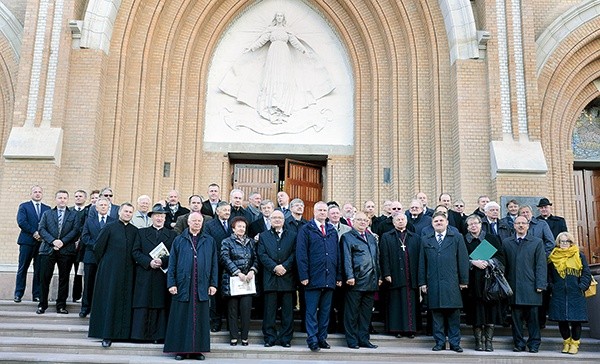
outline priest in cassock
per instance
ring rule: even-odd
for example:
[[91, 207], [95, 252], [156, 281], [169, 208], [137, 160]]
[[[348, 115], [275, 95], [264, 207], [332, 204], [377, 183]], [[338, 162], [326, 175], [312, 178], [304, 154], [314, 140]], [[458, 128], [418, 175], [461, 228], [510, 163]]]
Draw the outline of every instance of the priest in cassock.
[[416, 234], [407, 229], [407, 218], [405, 214], [396, 214], [393, 218], [394, 229], [383, 234], [380, 240], [380, 263], [382, 275], [385, 283], [388, 287], [388, 292], [386, 326], [386, 331], [399, 337], [405, 336], [413, 339], [417, 328], [417, 304], [419, 299], [418, 284], [419, 238]]
[[98, 263], [98, 268], [92, 304], [92, 314], [90, 318], [88, 336], [103, 339], [102, 346], [106, 348], [110, 347], [113, 340], [129, 340], [131, 333], [131, 320], [135, 263], [132, 257], [132, 250], [137, 230], [130, 222], [135, 208], [129, 203], [123, 203], [119, 209], [119, 220], [108, 224], [101, 230], [94, 247], [94, 254]]
[[138, 341], [147, 341], [157, 343], [164, 340], [170, 304], [170, 296], [167, 289], [166, 276], [169, 258], [165, 253], [152, 257], [151, 252], [161, 245], [165, 252], [169, 252], [177, 233], [164, 227], [167, 211], [161, 204], [156, 204], [148, 214], [152, 222], [152, 226], [138, 230], [132, 252], [136, 265], [133, 305], [131, 339]]
[[192, 212], [188, 218], [188, 227], [174, 240], [169, 257], [169, 267], [167, 275], [167, 287], [172, 296], [172, 301], [163, 352], [168, 353], [176, 353], [175, 360], [190, 358], [204, 360], [203, 352], [210, 352], [210, 331], [209, 296], [215, 295], [219, 277], [216, 244], [213, 238], [201, 233], [203, 218], [200, 213]]

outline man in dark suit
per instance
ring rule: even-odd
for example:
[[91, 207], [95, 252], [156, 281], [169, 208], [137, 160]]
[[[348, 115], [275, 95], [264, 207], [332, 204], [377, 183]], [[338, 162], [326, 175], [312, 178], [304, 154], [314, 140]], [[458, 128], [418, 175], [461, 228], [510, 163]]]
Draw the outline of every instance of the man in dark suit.
[[[114, 194], [111, 187], [106, 187], [101, 190], [99, 197], [104, 197], [108, 200], [109, 204], [108, 215], [117, 220], [119, 216], [119, 205], [114, 204], [113, 201]], [[89, 207], [88, 216], [92, 216], [97, 217], [96, 207], [93, 204]]]
[[55, 265], [58, 265], [59, 276], [58, 293], [56, 301], [56, 307], [57, 313], [68, 314], [66, 307], [66, 300], [68, 296], [69, 286], [69, 276], [70, 270], [76, 255], [76, 248], [75, 243], [80, 233], [80, 220], [75, 212], [67, 208], [67, 204], [69, 197], [68, 191], [60, 190], [55, 193], [56, 208], [48, 210], [42, 215], [39, 225], [39, 233], [43, 240], [39, 250], [41, 270], [40, 278], [41, 280], [41, 292], [40, 301], [36, 314], [44, 314], [48, 306], [48, 299], [50, 283], [53, 275]]
[[40, 186], [36, 185], [32, 187], [30, 192], [31, 200], [20, 204], [17, 215], [17, 221], [18, 225], [21, 230], [17, 242], [19, 246], [19, 257], [14, 296], [14, 302], [21, 302], [23, 296], [26, 288], [27, 271], [33, 259], [32, 297], [34, 302], [38, 301], [40, 296], [40, 267], [38, 254], [41, 240], [38, 230], [39, 222], [42, 214], [51, 208], [47, 205], [42, 203], [43, 191]]
[[[188, 222], [189, 215], [194, 212], [201, 213], [202, 205], [202, 198], [198, 195], [193, 195], [188, 198], [190, 208], [190, 212], [184, 215], [179, 216], [173, 229], [177, 234], [181, 234], [185, 229], [189, 227]], [[212, 215], [203, 215], [203, 220], [205, 223], [212, 219]]]
[[257, 234], [264, 232], [262, 231], [270, 230], [271, 227], [270, 218], [271, 215], [274, 210], [274, 203], [270, 200], [266, 199], [261, 201], [260, 208], [261, 212], [258, 219], [253, 222], [249, 225], [248, 232], [248, 236], [251, 238], [255, 238]]
[[565, 219], [563, 217], [557, 216], [552, 214], [552, 203], [546, 198], [541, 198], [537, 206], [540, 214], [536, 219], [546, 221], [555, 239], [562, 232], [566, 232], [568, 231]]
[[83, 229], [81, 240], [83, 254], [84, 274], [84, 284], [81, 310], [78, 317], [85, 317], [90, 313], [96, 275], [98, 266], [93, 251], [96, 240], [102, 228], [108, 223], [116, 220], [108, 215], [109, 203], [108, 199], [104, 197], [100, 197], [95, 204], [97, 212], [95, 217], [86, 219]]
[[[506, 259], [505, 277], [513, 290], [513, 295], [509, 298], [512, 314], [513, 351], [520, 352], [528, 349], [530, 353], [537, 353], [541, 342], [540, 324], [538, 310], [542, 304], [543, 298], [542, 292], [547, 288], [547, 266], [543, 240], [530, 232], [530, 223], [525, 215], [520, 215], [514, 220], [515, 235], [502, 241]], [[523, 336], [523, 320], [527, 320], [527, 329], [529, 336], [526, 342]]]
[[[223, 240], [231, 235], [232, 231], [228, 220], [229, 220], [231, 212], [231, 207], [225, 200], [218, 203], [216, 210], [216, 217], [206, 223], [203, 227], [204, 233], [214, 239], [216, 246], [216, 252], [220, 251]], [[210, 305], [211, 331], [216, 332], [221, 331], [223, 306], [222, 295], [213, 295], [209, 297]]]
[[168, 195], [167, 202], [165, 207], [168, 212], [166, 216], [165, 227], [172, 230], [175, 226], [178, 217], [188, 214], [190, 210], [182, 206], [179, 201], [179, 192], [176, 190], [171, 190]]
[[287, 220], [291, 215], [290, 206], [290, 198], [288, 194], [284, 191], [279, 191], [277, 194], [277, 199], [278, 207], [275, 209], [284, 212], [284, 216]]
[[[295, 257], [296, 233], [284, 225], [284, 217], [282, 211], [275, 211], [269, 216], [271, 228], [259, 234], [258, 257], [263, 269], [262, 280], [264, 295], [264, 316], [262, 328], [264, 339], [264, 346], [269, 347], [278, 343], [284, 347], [289, 347], [293, 336], [293, 302], [295, 287]], [[275, 326], [278, 307], [281, 307], [281, 327], [278, 334]], [[274, 206], [271, 201], [271, 208]]]
[[298, 269], [298, 278], [305, 289], [306, 312], [305, 316], [307, 337], [307, 344], [311, 351], [316, 352], [322, 349], [329, 349], [330, 345], [326, 342], [333, 292], [336, 286], [341, 286], [341, 264], [339, 254], [339, 242], [336, 229], [326, 222], [328, 210], [327, 203], [320, 201], [314, 205], [314, 218], [300, 228], [297, 238], [296, 258]]
[[244, 192], [240, 189], [233, 189], [230, 193], [231, 215], [229, 219], [230, 223], [235, 217], [239, 216], [244, 217], [247, 221], [251, 221], [252, 219], [251, 213], [246, 210], [243, 206], [244, 196]]
[[291, 211], [291, 215], [285, 219], [285, 223], [287, 224], [297, 232], [298, 232], [301, 227], [309, 221], [303, 218], [304, 208], [304, 201], [298, 198], [294, 198], [289, 205], [290, 206], [289, 211]]
[[364, 347], [373, 349], [379, 347], [370, 342], [369, 328], [374, 302], [375, 293], [382, 282], [379, 261], [378, 243], [374, 236], [366, 230], [370, 220], [363, 212], [358, 212], [354, 217], [354, 227], [352, 231], [348, 232], [341, 237], [343, 268], [345, 281], [348, 286], [345, 299], [344, 312], [344, 325], [347, 344], [349, 348], [356, 349]]
[[216, 217], [216, 208], [218, 203], [221, 202], [220, 195], [220, 189], [218, 185], [213, 183], [208, 186], [208, 192], [207, 190], [208, 198], [202, 204], [201, 214], [213, 217]]
[[431, 350], [436, 351], [444, 350], [447, 334], [451, 350], [458, 352], [464, 351], [460, 345], [460, 309], [462, 305], [461, 289], [467, 288], [469, 280], [469, 258], [463, 236], [456, 230], [448, 229], [448, 223], [447, 216], [441, 212], [435, 212], [432, 218], [433, 232], [427, 233], [421, 237], [421, 244], [419, 258], [419, 269], [418, 280], [422, 292], [428, 295], [428, 307], [432, 311], [433, 327], [433, 336], [436, 344]]
[[[73, 264], [74, 277], [73, 279], [72, 296], [73, 302], [77, 302], [82, 298], [83, 278], [83, 269], [78, 269], [83, 258], [83, 251], [80, 240], [80, 236], [79, 236], [76, 242], [77, 253], [76, 258]], [[80, 221], [80, 234], [81, 232], [88, 213], [88, 208], [86, 208], [85, 204], [87, 200], [87, 192], [80, 189], [74, 192], [75, 205], [69, 208], [76, 213]]]

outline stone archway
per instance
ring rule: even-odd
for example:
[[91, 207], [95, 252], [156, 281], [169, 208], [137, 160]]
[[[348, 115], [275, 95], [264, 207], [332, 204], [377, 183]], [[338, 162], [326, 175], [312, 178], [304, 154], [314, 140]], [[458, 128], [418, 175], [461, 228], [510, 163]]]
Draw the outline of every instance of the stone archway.
[[538, 38], [537, 69], [541, 109], [540, 126], [542, 143], [548, 163], [548, 189], [550, 197], [557, 201], [557, 214], [564, 214], [573, 228], [576, 218], [575, 207], [572, 202], [574, 188], [572, 176], [574, 158], [571, 146], [574, 125], [581, 112], [590, 101], [598, 97], [600, 93], [594, 82], [600, 78], [600, 18], [598, 14], [600, 6], [596, 1], [588, 1], [572, 8], [548, 27]]

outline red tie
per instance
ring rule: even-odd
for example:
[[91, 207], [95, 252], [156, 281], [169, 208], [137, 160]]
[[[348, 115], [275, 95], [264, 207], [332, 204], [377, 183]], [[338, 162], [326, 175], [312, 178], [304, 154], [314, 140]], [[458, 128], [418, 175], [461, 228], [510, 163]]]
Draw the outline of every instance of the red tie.
[[324, 224], [322, 224], [321, 227], [321, 231], [323, 236], [327, 236], [326, 235]]

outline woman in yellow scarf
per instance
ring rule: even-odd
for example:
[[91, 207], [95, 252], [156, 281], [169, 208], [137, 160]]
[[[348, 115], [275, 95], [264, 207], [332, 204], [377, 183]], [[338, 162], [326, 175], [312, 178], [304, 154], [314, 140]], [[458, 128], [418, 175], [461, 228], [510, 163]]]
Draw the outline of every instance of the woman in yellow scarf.
[[551, 253], [548, 259], [550, 264], [549, 277], [549, 282], [551, 289], [551, 297], [549, 307], [549, 320], [558, 322], [560, 332], [564, 342], [562, 353], [576, 354], [579, 348], [582, 322], [587, 322], [586, 303], [584, 293], [589, 287], [591, 280], [591, 273], [585, 257], [580, 251], [578, 246], [575, 242], [573, 235], [567, 232], [561, 232], [556, 239], [556, 246]]

